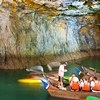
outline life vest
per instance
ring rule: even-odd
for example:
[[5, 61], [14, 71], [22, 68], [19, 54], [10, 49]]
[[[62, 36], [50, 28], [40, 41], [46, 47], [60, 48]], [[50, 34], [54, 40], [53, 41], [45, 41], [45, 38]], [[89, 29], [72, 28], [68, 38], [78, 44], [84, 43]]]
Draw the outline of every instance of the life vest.
[[84, 86], [82, 88], [83, 91], [90, 91], [90, 87], [88, 83], [87, 81], [87, 83], [83, 82], [84, 84]]
[[74, 82], [73, 80], [71, 88], [73, 90], [79, 90], [79, 83], [78, 82]]
[[93, 90], [100, 91], [100, 82], [94, 82], [95, 86], [91, 89]]

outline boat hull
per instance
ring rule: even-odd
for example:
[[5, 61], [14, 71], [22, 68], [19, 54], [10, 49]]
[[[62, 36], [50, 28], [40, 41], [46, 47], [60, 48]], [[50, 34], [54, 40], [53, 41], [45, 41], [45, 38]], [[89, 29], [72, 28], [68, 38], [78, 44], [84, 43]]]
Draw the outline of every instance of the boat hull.
[[79, 91], [80, 92], [76, 91], [65, 90], [67, 91], [63, 90], [61, 90], [57, 88], [50, 85], [50, 89], [49, 87], [48, 92], [49, 92], [51, 96], [59, 98], [62, 98], [70, 100], [86, 100], [86, 97], [90, 95], [91, 96], [93, 96], [100, 97], [100, 93], [87, 92]]
[[66, 86], [63, 86], [67, 89], [65, 90], [66, 89], [63, 90], [56, 87], [58, 86], [56, 86], [52, 83], [49, 81], [46, 82], [42, 80], [41, 79], [42, 83], [52, 97], [63, 98], [65, 100], [65, 99], [72, 100], [86, 100], [86, 97], [89, 96], [95, 96], [99, 98], [100, 98], [100, 92], [97, 92], [93, 93], [95, 92], [91, 92], [77, 91], [71, 91], [70, 86], [68, 83]]

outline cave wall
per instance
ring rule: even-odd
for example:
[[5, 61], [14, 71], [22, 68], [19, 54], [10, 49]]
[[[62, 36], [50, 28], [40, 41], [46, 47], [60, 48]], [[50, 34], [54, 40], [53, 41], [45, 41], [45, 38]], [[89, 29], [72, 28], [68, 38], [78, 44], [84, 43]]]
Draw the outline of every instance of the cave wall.
[[45, 65], [50, 62], [53, 61], [64, 61], [76, 59], [84, 57], [91, 56], [100, 55], [100, 19], [100, 15], [99, 13], [91, 14], [80, 16], [68, 16], [61, 14], [53, 14], [50, 12], [57, 13], [54, 11], [47, 11], [46, 8], [42, 11], [39, 12], [30, 10], [23, 10], [17, 9], [16, 12], [7, 9], [2, 8], [0, 14], [0, 61], [1, 69], [21, 69], [33, 66], [34, 65]]

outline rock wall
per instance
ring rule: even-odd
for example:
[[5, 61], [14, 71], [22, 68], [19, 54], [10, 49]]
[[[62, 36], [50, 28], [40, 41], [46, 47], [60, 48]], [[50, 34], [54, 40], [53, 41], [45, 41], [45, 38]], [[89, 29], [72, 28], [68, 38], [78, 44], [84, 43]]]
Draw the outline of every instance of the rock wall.
[[[10, 9], [2, 8], [0, 12], [0, 62], [1, 66], [0, 67], [2, 69], [21, 69], [33, 66], [34, 65], [46, 65], [46, 64], [51, 62], [52, 61], [64, 61], [76, 59], [89, 56], [100, 55], [100, 13], [97, 13], [80, 16], [68, 16], [59, 11], [58, 11], [54, 9], [47, 9], [47, 7], [43, 7], [39, 5], [34, 9], [34, 8], [27, 9], [29, 8], [24, 9], [22, 8]], [[36, 8], [40, 8], [38, 9], [37, 10]]]

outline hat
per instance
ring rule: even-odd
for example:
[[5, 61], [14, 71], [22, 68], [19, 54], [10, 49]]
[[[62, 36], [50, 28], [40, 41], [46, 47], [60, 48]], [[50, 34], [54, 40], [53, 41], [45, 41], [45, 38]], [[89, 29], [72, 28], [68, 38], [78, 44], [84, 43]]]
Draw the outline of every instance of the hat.
[[69, 65], [68, 64], [67, 62], [61, 62], [61, 64]]

